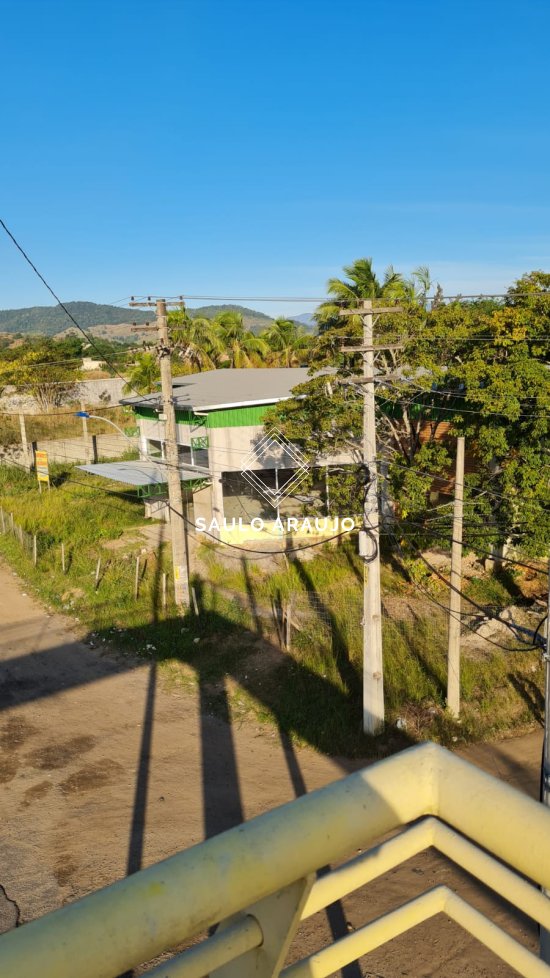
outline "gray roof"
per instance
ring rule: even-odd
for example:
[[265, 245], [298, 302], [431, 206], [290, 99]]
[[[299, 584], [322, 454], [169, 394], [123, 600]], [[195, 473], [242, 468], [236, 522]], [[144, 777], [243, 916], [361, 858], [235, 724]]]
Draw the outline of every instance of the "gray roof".
[[[82, 465], [76, 467], [91, 474], [101, 476], [120, 483], [137, 486], [163, 484], [167, 482], [167, 466], [160, 458], [158, 461], [134, 461], [114, 462]], [[208, 478], [209, 474], [207, 468], [187, 466], [180, 469], [180, 476], [182, 481], [189, 481], [200, 478]]]
[[[174, 378], [173, 383], [175, 407], [180, 408], [190, 408], [203, 411], [251, 405], [271, 404], [292, 396], [292, 389], [298, 385], [307, 382], [309, 378], [307, 368], [230, 368], [213, 370]], [[160, 392], [140, 397], [124, 398], [121, 403], [125, 404], [157, 406], [161, 404]]]

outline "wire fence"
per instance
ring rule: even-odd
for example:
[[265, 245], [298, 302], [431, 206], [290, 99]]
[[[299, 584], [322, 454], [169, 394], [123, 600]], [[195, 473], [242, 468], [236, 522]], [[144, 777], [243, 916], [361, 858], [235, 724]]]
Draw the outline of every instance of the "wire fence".
[[[315, 644], [338, 656], [360, 657], [364, 640], [363, 617], [363, 586], [359, 576], [345, 582], [329, 583], [318, 589], [305, 580], [303, 587], [269, 594], [257, 593], [250, 587], [240, 589], [207, 578], [191, 586], [191, 610], [197, 616], [213, 607], [213, 600], [225, 600], [237, 610], [249, 629], [272, 634], [281, 646], [289, 650]], [[92, 596], [103, 591], [122, 605], [143, 600], [149, 604], [151, 613], [174, 611], [171, 569], [166, 548], [127, 553], [98, 543], [96, 548], [80, 548], [64, 543], [57, 534], [40, 531], [30, 532], [14, 519], [13, 513], [0, 508], [0, 533], [16, 542], [20, 551], [34, 567], [47, 573], [61, 573], [82, 584], [84, 592]], [[426, 583], [413, 584], [412, 592], [405, 595], [383, 590], [381, 607], [383, 646], [399, 646], [401, 655], [416, 655], [421, 644], [443, 660], [447, 652], [450, 590], [441, 584], [433, 592]], [[495, 648], [508, 652], [520, 652], [541, 646], [543, 641], [537, 630], [545, 611], [544, 605], [524, 608], [495, 601], [481, 604], [463, 594], [461, 598], [461, 646], [466, 653], [475, 654]]]

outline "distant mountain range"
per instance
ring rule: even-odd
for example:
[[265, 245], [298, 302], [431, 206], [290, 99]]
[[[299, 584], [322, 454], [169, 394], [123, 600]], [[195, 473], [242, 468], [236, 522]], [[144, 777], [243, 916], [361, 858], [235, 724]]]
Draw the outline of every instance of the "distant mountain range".
[[308, 332], [313, 332], [317, 328], [317, 324], [312, 313], [305, 313], [299, 315], [290, 317], [296, 322], [300, 324], [305, 327]]
[[[57, 306], [41, 306], [10, 310], [0, 310], [0, 332], [9, 333], [38, 334], [53, 336], [66, 330], [72, 323], [61, 307]], [[110, 305], [103, 305], [90, 302], [77, 301], [66, 303], [66, 307], [83, 329], [89, 329], [98, 325], [109, 324], [109, 325], [130, 324], [134, 321], [141, 324], [151, 319], [151, 314], [138, 310], [130, 310]]]
[[245, 327], [257, 333], [269, 326], [273, 319], [265, 314], [240, 305], [230, 304], [221, 304], [219, 305], [210, 305], [193, 308], [187, 306], [187, 311], [192, 318], [199, 318], [199, 317], [211, 319], [224, 312], [236, 312], [242, 314]]
[[[145, 311], [82, 301], [66, 302], [66, 307], [82, 328], [97, 336], [114, 340], [123, 340], [128, 341], [138, 339], [132, 329], [133, 322], [139, 325], [154, 321], [154, 310]], [[0, 333], [36, 334], [61, 337], [76, 330], [62, 308], [58, 305], [32, 307], [10, 310], [0, 310]], [[223, 305], [210, 305], [188, 309], [189, 314], [194, 318], [200, 317], [213, 318], [222, 312], [234, 311], [242, 314], [245, 327], [257, 333], [266, 328], [274, 320], [264, 313], [238, 305], [227, 304]], [[308, 332], [313, 330], [315, 324], [310, 314], [304, 314], [292, 318], [306, 328]]]

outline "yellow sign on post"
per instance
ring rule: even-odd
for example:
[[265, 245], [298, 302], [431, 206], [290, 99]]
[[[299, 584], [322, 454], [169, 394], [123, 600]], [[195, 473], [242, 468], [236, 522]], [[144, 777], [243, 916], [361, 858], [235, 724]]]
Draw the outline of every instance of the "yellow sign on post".
[[46, 451], [35, 451], [35, 462], [37, 478], [40, 491], [42, 482], [45, 482], [48, 486], [48, 490], [50, 487], [50, 482], [48, 460], [48, 456]]

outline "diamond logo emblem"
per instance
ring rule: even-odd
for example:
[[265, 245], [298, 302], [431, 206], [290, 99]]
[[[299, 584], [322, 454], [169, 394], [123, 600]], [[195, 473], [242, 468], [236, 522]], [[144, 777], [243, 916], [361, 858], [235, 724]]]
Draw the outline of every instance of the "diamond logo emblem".
[[[308, 475], [309, 466], [305, 457], [296, 446], [289, 442], [281, 432], [273, 428], [258, 442], [244, 460], [241, 474], [246, 480], [276, 511], [282, 500], [292, 495]], [[280, 469], [289, 470], [284, 473], [284, 482], [272, 485], [267, 473]]]

